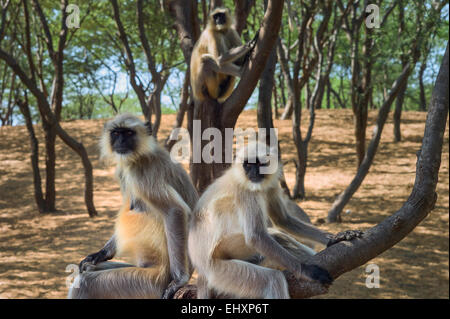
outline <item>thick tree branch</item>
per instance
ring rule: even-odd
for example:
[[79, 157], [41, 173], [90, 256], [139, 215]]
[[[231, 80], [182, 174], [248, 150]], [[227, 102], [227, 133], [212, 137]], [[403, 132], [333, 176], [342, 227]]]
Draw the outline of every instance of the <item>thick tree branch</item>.
[[234, 127], [239, 115], [242, 111], [255, 88], [267, 61], [269, 55], [276, 42], [278, 36], [278, 32], [280, 27], [284, 0], [270, 0], [263, 20], [258, 39], [254, 52], [244, 70], [243, 75], [238, 85], [231, 95], [224, 103], [222, 107], [223, 111], [221, 121], [223, 127]]
[[251, 10], [255, 3], [255, 0], [234, 0], [235, 10], [235, 28], [239, 35], [241, 35], [242, 31], [246, 28], [247, 18]]
[[171, 14], [175, 20], [175, 26], [179, 38], [182, 51], [187, 65], [189, 65], [190, 61], [191, 54], [196, 41], [198, 39], [200, 32], [198, 24], [196, 24], [194, 18], [196, 11], [196, 1], [192, 0], [173, 0], [169, 2], [169, 10]]
[[[416, 166], [416, 180], [411, 194], [400, 210], [365, 232], [361, 238], [355, 239], [350, 242], [341, 242], [329, 247], [310, 258], [307, 263], [318, 265], [328, 270], [334, 280], [344, 273], [352, 270], [364, 264], [393, 246], [409, 234], [428, 214], [434, 207], [437, 197], [436, 188], [441, 159], [443, 140], [449, 109], [449, 52], [448, 43], [445, 55], [436, 81], [431, 100], [421, 149]], [[326, 293], [328, 289], [316, 283], [298, 281], [288, 271], [283, 272], [289, 284], [289, 291], [292, 298], [306, 298]], [[188, 285], [179, 290], [174, 297], [178, 299], [189, 299], [196, 298], [196, 286]], [[410, 72], [409, 66], [402, 74], [394, 86], [398, 88], [400, 80]]]
[[146, 34], [145, 33], [144, 23], [143, 8], [143, 0], [138, 0], [137, 3], [137, 15], [139, 35], [146, 58], [149, 71], [152, 75], [152, 78], [156, 80], [156, 79], [160, 78], [159, 73], [157, 72], [155, 63], [153, 57]]
[[[129, 44], [128, 37], [125, 30], [120, 17], [120, 11], [119, 6], [117, 0], [110, 0], [111, 6], [112, 4], [114, 14], [113, 14], [116, 25], [118, 30], [119, 38], [122, 44], [123, 48], [125, 52], [125, 64], [130, 76], [130, 83], [137, 96], [143, 113], [146, 119], [150, 121], [151, 119], [151, 107], [148, 105], [146, 97], [145, 90], [142, 83], [137, 74], [134, 60], [131, 48]], [[138, 4], [139, 7], [139, 1]]]
[[58, 119], [52, 111], [44, 93], [38, 89], [37, 85], [28, 77], [14, 58], [9, 54], [0, 48], [0, 60], [3, 60], [20, 79], [21, 81], [34, 96], [36, 99], [42, 118], [42, 120], [50, 125], [55, 127], [56, 133], [64, 142], [66, 144], [80, 156], [83, 164], [85, 177], [85, 203], [87, 207], [89, 215], [92, 217], [98, 215], [93, 202], [93, 183], [92, 166], [89, 160], [86, 150], [82, 144], [78, 142], [69, 135], [67, 133], [60, 125]]
[[0, 32], [0, 44], [4, 36], [4, 33], [7, 21], [6, 18], [7, 10], [10, 3], [10, 0], [7, 1], [7, 2], [1, 5], [1, 9]]
[[416, 166], [416, 177], [413, 189], [409, 197], [400, 210], [377, 225], [365, 232], [362, 238], [350, 242], [342, 242], [330, 247], [311, 258], [310, 262], [326, 268], [334, 278], [365, 263], [391, 247], [401, 240], [417, 226], [428, 214], [434, 207], [437, 197], [436, 188], [441, 159], [443, 140], [449, 109], [449, 49], [447, 44], [446, 50], [431, 98], [429, 112], [427, 117], [422, 145]]
[[53, 61], [55, 57], [54, 53], [54, 49], [52, 37], [49, 28], [46, 18], [40, 5], [38, 1], [39, 0], [32, 0], [34, 8], [41, 22], [45, 37], [45, 42], [46, 42], [49, 55], [52, 60]]

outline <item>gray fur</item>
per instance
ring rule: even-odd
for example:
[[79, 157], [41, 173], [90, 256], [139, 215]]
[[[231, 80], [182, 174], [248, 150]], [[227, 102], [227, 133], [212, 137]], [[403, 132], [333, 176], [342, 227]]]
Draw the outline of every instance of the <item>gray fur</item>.
[[[242, 157], [241, 162], [236, 163], [210, 186], [205, 191], [196, 205], [189, 234], [188, 247], [191, 259], [199, 274], [201, 281], [199, 297], [208, 297], [212, 290], [220, 294], [226, 294], [241, 298], [289, 298], [287, 283], [282, 270], [290, 270], [296, 277], [311, 280], [310, 274], [315, 275], [315, 273], [304, 273], [304, 266], [303, 261], [316, 252], [296, 241], [292, 236], [275, 228], [278, 226], [296, 236], [310, 238], [322, 243], [327, 233], [320, 231], [310, 224], [302, 222], [291, 215], [278, 182], [279, 171], [267, 176], [259, 183], [253, 183], [248, 180], [242, 166]], [[245, 159], [264, 150], [265, 146], [249, 143]], [[278, 158], [271, 153], [271, 161]], [[239, 152], [237, 156], [241, 156], [246, 152]], [[291, 221], [295, 225], [288, 225]]]
[[[167, 243], [167, 251], [162, 252], [166, 257], [155, 258], [160, 252], [143, 252], [143, 256], [150, 256], [154, 259], [137, 260], [135, 264], [142, 267], [128, 267], [123, 264], [103, 264], [92, 267], [101, 262], [111, 258], [116, 254], [116, 241], [121, 239], [113, 236], [101, 251], [109, 258], [97, 258], [93, 266], [91, 262], [86, 269], [96, 270], [84, 272], [78, 276], [77, 281], [79, 288], [69, 290], [69, 298], [150, 298], [171, 297], [176, 289], [187, 282], [192, 272], [187, 255], [186, 239], [187, 235], [187, 227], [191, 213], [198, 199], [197, 193], [188, 175], [180, 165], [172, 161], [168, 152], [157, 144], [153, 137], [149, 136], [146, 126], [135, 116], [128, 114], [122, 114], [105, 124], [104, 132], [101, 139], [102, 157], [117, 163], [116, 175], [120, 183], [122, 194], [125, 202], [134, 207], [134, 212], [157, 216], [152, 221], [164, 228], [165, 238], [161, 241]], [[131, 153], [123, 154], [114, 153], [110, 141], [110, 131], [117, 127], [133, 129], [136, 133], [136, 147]], [[156, 236], [151, 233], [147, 236]]]

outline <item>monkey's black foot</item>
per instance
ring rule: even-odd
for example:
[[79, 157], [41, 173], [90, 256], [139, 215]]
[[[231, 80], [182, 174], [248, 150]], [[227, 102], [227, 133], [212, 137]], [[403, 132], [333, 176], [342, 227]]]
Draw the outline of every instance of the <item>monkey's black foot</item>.
[[333, 279], [329, 273], [328, 272], [328, 271], [316, 265], [312, 265], [304, 264], [302, 266], [302, 276], [307, 278], [308, 279], [320, 282], [322, 285], [326, 285], [326, 286], [330, 285], [333, 281]]
[[178, 290], [179, 288], [183, 286], [183, 285], [176, 281], [171, 281], [168, 286], [165, 290], [163, 294], [162, 299], [172, 299], [174, 295]]
[[258, 30], [254, 38], [246, 44], [247, 49], [248, 47], [248, 51], [245, 55], [242, 62], [238, 64], [241, 65], [245, 65], [250, 59], [251, 54], [252, 54], [257, 42], [259, 35], [259, 30]]
[[80, 262], [79, 266], [80, 274], [84, 271], [89, 271], [93, 269], [91, 268], [95, 268], [95, 265], [103, 261], [107, 260], [105, 254], [101, 249], [99, 252], [88, 255], [87, 257]]
[[87, 262], [85, 262], [85, 264], [84, 262], [80, 268], [80, 273], [87, 272], [95, 271], [97, 267], [95, 264]]
[[328, 247], [342, 241], [349, 241], [355, 238], [359, 238], [362, 236], [363, 232], [359, 230], [348, 230], [339, 233], [330, 238], [329, 242], [327, 243], [327, 247]]

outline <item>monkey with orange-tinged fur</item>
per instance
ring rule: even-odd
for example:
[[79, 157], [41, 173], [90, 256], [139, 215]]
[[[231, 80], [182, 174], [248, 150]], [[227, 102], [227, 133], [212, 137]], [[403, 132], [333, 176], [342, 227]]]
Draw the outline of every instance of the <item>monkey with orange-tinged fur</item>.
[[[69, 298], [171, 298], [180, 287], [187, 283], [192, 272], [187, 254], [187, 227], [191, 212], [199, 197], [188, 175], [180, 165], [173, 162], [168, 152], [157, 144], [147, 126], [135, 116], [123, 113], [105, 124], [101, 140], [102, 157], [116, 163], [116, 176], [120, 183], [124, 203], [116, 220], [114, 235], [99, 252], [87, 256], [80, 264], [81, 273], [75, 280], [73, 287], [69, 291]], [[115, 256], [130, 256], [134, 265], [107, 261]]]
[[297, 241], [294, 237], [306, 238], [328, 246], [344, 240], [350, 240], [361, 235], [360, 231], [352, 230], [333, 235], [323, 231], [308, 223], [302, 221], [291, 213], [278, 182], [280, 171], [278, 164], [278, 157], [272, 148], [268, 153], [268, 145], [260, 143], [251, 143], [236, 154], [236, 163], [204, 191], [195, 207], [189, 232], [188, 247], [190, 258], [198, 273], [198, 298], [209, 298], [214, 295], [238, 298], [289, 298], [288, 286], [282, 270], [289, 270], [299, 279], [318, 282], [328, 286], [333, 280], [326, 270], [315, 265], [303, 263], [316, 252]]
[[248, 44], [242, 45], [239, 35], [235, 29], [233, 23], [233, 19], [228, 9], [224, 8], [217, 8], [210, 13], [207, 26], [200, 36], [195, 45], [191, 56], [190, 65], [190, 78], [194, 99], [201, 102], [208, 97], [222, 103], [230, 96], [234, 88], [235, 77], [240, 77], [242, 72], [242, 67], [249, 53], [254, 48], [258, 34]]

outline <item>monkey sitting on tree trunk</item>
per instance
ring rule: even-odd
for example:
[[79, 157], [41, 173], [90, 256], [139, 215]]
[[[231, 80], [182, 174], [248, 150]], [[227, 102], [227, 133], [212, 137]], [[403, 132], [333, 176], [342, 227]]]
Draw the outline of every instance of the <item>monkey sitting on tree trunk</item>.
[[200, 36], [193, 49], [190, 62], [190, 76], [193, 93], [195, 100], [201, 102], [208, 98], [216, 100], [220, 103], [224, 102], [231, 94], [234, 88], [235, 78], [241, 76], [242, 70], [250, 52], [255, 46], [258, 34], [248, 44], [242, 45], [240, 37], [233, 24], [233, 19], [228, 9], [224, 8], [217, 8], [209, 15], [207, 26]]
[[235, 163], [225, 174], [208, 187], [199, 200], [194, 210], [188, 238], [188, 249], [191, 260], [198, 272], [198, 298], [209, 298], [213, 295], [241, 298], [289, 298], [288, 286], [282, 270], [290, 270], [297, 279], [319, 282], [324, 285], [331, 285], [332, 279], [327, 271], [317, 266], [303, 263], [307, 258], [316, 252], [303, 245], [290, 236], [286, 231], [297, 237], [303, 237], [328, 246], [344, 240], [350, 240], [361, 235], [361, 231], [346, 231], [334, 236], [300, 220], [291, 214], [278, 181], [279, 174], [278, 157], [274, 151], [267, 152], [268, 146], [263, 143], [250, 143], [247, 147], [238, 152]]
[[[187, 227], [191, 212], [198, 199], [198, 195], [189, 177], [182, 167], [172, 161], [168, 152], [158, 145], [152, 136], [150, 127], [133, 115], [123, 114], [106, 123], [101, 140], [101, 156], [117, 163], [116, 175], [119, 181], [124, 202], [116, 221], [114, 234], [100, 251], [86, 257], [80, 264], [81, 274], [77, 276], [68, 296], [72, 298], [170, 298], [180, 287], [187, 283], [192, 272], [187, 254]], [[107, 261], [115, 256], [130, 256], [134, 261], [134, 265]]]

